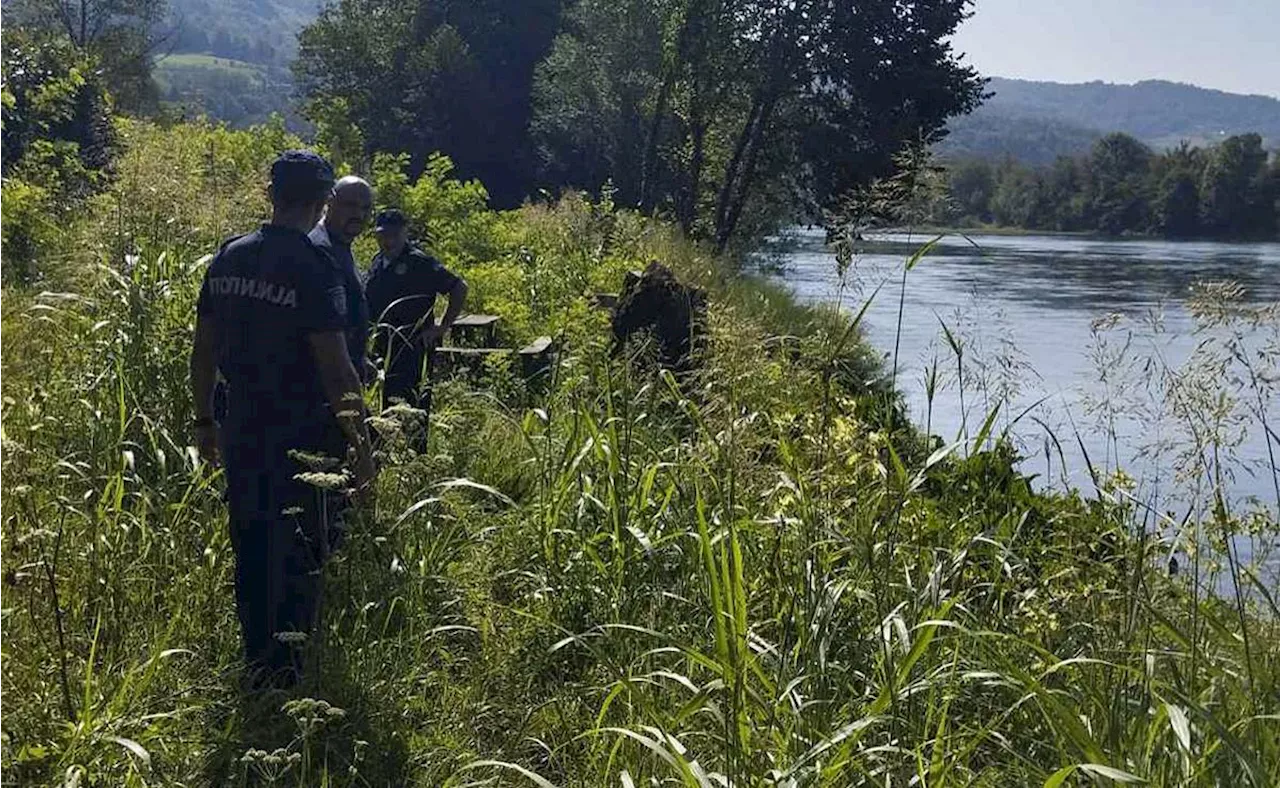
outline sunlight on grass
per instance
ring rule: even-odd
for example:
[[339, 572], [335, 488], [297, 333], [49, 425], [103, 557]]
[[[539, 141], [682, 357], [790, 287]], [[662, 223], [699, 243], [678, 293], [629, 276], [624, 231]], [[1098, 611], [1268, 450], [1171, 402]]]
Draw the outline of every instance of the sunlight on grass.
[[[300, 650], [311, 670], [291, 695], [241, 695], [228, 540], [217, 472], [198, 464], [190, 448], [186, 361], [202, 260], [224, 234], [249, 228], [262, 212], [261, 172], [284, 140], [197, 126], [135, 127], [113, 187], [70, 229], [43, 284], [4, 291], [3, 763], [7, 779], [26, 784], [744, 786], [957, 785], [1275, 785], [1280, 779], [1280, 644], [1274, 582], [1232, 562], [1240, 594], [1213, 596], [1210, 563], [1234, 561], [1224, 536], [1250, 529], [1274, 541], [1275, 523], [1213, 508], [1171, 532], [1113, 486], [1071, 494], [1035, 493], [989, 411], [954, 441], [939, 442], [913, 427], [847, 313], [802, 307], [683, 240], [670, 227], [577, 195], [499, 215], [441, 169], [404, 188], [415, 217], [439, 216], [442, 254], [472, 282], [476, 309], [512, 313], [510, 341], [554, 333], [563, 348], [541, 389], [497, 368], [437, 386], [428, 450], [415, 453], [401, 427], [422, 414], [397, 407], [376, 416], [383, 462], [375, 510], [354, 518], [327, 571], [322, 627]], [[695, 372], [675, 376], [612, 352], [606, 317], [589, 299], [655, 258], [710, 292], [711, 306]], [[1174, 552], [1196, 564], [1171, 576], [1167, 560]], [[963, 341], [946, 329], [959, 365]]]

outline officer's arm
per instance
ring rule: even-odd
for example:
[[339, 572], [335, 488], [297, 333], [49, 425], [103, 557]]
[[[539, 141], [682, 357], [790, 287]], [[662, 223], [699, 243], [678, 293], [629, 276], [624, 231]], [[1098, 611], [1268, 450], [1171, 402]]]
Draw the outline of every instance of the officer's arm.
[[344, 334], [340, 330], [309, 333], [308, 338], [312, 354], [320, 374], [326, 397], [350, 445], [356, 452], [355, 474], [358, 487], [363, 488], [373, 480], [374, 472], [371, 447], [365, 423], [365, 410], [360, 380], [350, 359]]
[[463, 310], [468, 293], [468, 287], [465, 281], [459, 277], [453, 287], [448, 293], [448, 305], [439, 325], [442, 331], [450, 328]]
[[190, 359], [190, 382], [193, 398], [195, 417], [198, 422], [204, 422], [212, 419], [213, 411], [213, 394], [216, 383], [216, 343], [217, 331], [213, 314], [197, 314], [193, 347]]

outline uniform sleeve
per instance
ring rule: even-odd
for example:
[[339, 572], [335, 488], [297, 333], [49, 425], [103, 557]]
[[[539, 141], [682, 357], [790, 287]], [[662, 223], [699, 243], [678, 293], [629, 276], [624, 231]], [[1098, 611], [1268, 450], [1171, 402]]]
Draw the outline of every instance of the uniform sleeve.
[[209, 275], [209, 271], [206, 270], [199, 293], [196, 306], [197, 315], [204, 317], [214, 316], [216, 311], [215, 306], [215, 299], [210, 290]]
[[307, 333], [312, 333], [344, 330], [347, 322], [347, 294], [343, 276], [336, 265], [322, 252], [316, 249], [316, 262], [311, 268], [313, 273], [297, 283], [297, 317], [300, 328]]
[[438, 260], [433, 257], [429, 259], [427, 289], [437, 294], [446, 294], [452, 291], [459, 281], [459, 277], [451, 272]]
[[211, 277], [218, 276], [221, 268], [222, 249], [219, 250], [205, 270], [196, 305], [198, 315], [207, 317], [216, 316], [218, 302], [219, 300], [213, 291], [210, 281]]

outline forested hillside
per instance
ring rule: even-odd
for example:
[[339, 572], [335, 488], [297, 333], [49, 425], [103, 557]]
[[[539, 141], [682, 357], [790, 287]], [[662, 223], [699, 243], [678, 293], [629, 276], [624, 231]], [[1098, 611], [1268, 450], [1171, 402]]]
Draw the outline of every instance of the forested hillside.
[[297, 109], [297, 98], [290, 66], [297, 52], [297, 33], [314, 18], [320, 4], [317, 0], [170, 0], [165, 43], [154, 67], [160, 101], [175, 115], [191, 117], [201, 113], [238, 127], [265, 122], [274, 112], [284, 116], [289, 127], [301, 129], [305, 124]]
[[1266, 148], [1280, 146], [1280, 101], [1273, 97], [1240, 95], [1164, 81], [1146, 81], [1131, 85], [1102, 83], [1064, 84], [992, 77], [986, 89], [993, 94], [972, 114], [952, 120], [948, 126], [952, 134], [937, 148], [941, 154], [958, 158], [975, 157], [996, 160], [1008, 156], [1028, 165], [1050, 164], [1059, 155], [1081, 155], [1104, 133], [1123, 132], [1160, 152], [1185, 142], [1201, 146], [1216, 144], [1235, 134], [1259, 133]]
[[1093, 143], [1103, 135], [1100, 131], [1045, 117], [1003, 115], [981, 106], [969, 115], [952, 119], [948, 124], [948, 135], [934, 148], [939, 155], [952, 160], [975, 159], [999, 161], [1007, 158], [1030, 165], [1050, 164], [1060, 156], [1074, 156], [1087, 152]]
[[203, 53], [222, 58], [264, 65], [288, 66], [296, 53], [298, 32], [315, 17], [324, 0], [169, 0], [169, 23], [176, 31], [173, 46], [174, 53]]

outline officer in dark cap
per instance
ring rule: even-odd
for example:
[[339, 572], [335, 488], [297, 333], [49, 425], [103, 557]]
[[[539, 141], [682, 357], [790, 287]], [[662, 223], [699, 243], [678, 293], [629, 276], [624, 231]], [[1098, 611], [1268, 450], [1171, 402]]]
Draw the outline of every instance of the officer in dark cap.
[[[384, 405], [398, 399], [425, 410], [430, 408], [430, 390], [421, 386], [424, 370], [429, 376], [433, 350], [463, 309], [467, 294], [466, 282], [449, 271], [436, 259], [409, 242], [407, 219], [400, 210], [388, 209], [379, 213], [375, 220], [374, 229], [380, 249], [373, 261], [365, 281], [366, 296], [375, 327], [375, 354], [384, 373]], [[447, 295], [449, 304], [439, 323], [434, 318], [434, 307], [437, 295]]]
[[[308, 239], [334, 183], [333, 169], [323, 158], [307, 151], [288, 151], [275, 160], [271, 170], [272, 219], [254, 232], [225, 242], [209, 266], [199, 296], [191, 370], [197, 446], [204, 460], [224, 463], [232, 545], [235, 552], [236, 602], [253, 686], [286, 686], [296, 681], [298, 665], [290, 646], [313, 632], [319, 595], [320, 569], [328, 551], [332, 516], [343, 508], [339, 491], [323, 489], [338, 476], [312, 476], [307, 484], [297, 475], [321, 470], [334, 472], [351, 450], [350, 473], [357, 494], [370, 493], [375, 472], [366, 428], [360, 381], [350, 359], [344, 333], [348, 300], [344, 278], [337, 265]], [[219, 372], [226, 383], [226, 413], [220, 425], [213, 418], [212, 395]]]

